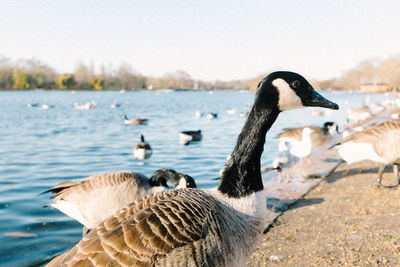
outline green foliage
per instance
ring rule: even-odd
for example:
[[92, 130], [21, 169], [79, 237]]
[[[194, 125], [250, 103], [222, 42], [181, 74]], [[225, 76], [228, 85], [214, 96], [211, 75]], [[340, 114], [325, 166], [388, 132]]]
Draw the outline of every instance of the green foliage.
[[55, 80], [56, 87], [59, 89], [72, 89], [75, 85], [75, 83], [74, 76], [70, 74], [61, 74], [57, 76]]
[[16, 89], [30, 89], [31, 87], [31, 76], [22, 69], [20, 68], [16, 68], [13, 72], [13, 81], [14, 83], [13, 88]]
[[92, 79], [89, 84], [91, 89], [100, 90], [104, 89], [104, 85], [105, 85], [104, 79], [100, 78], [97, 77], [97, 78]]

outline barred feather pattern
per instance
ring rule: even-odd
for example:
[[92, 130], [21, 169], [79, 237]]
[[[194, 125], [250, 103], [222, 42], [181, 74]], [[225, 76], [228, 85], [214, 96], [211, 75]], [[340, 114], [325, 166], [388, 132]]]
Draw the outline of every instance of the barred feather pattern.
[[[148, 183], [148, 178], [141, 174], [129, 171], [120, 171], [118, 172], [104, 173], [88, 177], [80, 181], [74, 182], [63, 182], [53, 187], [50, 191], [55, 194], [54, 203], [49, 205], [58, 208], [60, 202], [65, 201], [74, 205], [79, 212], [75, 211], [82, 217], [81, 222], [88, 228], [92, 228], [122, 207], [129, 203], [142, 198], [150, 192], [151, 187]], [[75, 218], [72, 213], [69, 215]]]
[[170, 190], [148, 196], [142, 200], [128, 205], [103, 222], [82, 239], [74, 248], [52, 260], [48, 266], [205, 266], [241, 266], [255, 244], [263, 229], [264, 221], [242, 213], [228, 206], [203, 190], [191, 189], [184, 189]]
[[343, 139], [341, 143], [351, 142], [360, 143], [365, 143], [372, 144], [376, 153], [381, 157], [386, 159], [387, 163], [392, 163], [400, 157], [400, 149], [398, 148], [400, 145], [400, 119], [393, 119], [372, 127], [360, 132], [358, 132]]

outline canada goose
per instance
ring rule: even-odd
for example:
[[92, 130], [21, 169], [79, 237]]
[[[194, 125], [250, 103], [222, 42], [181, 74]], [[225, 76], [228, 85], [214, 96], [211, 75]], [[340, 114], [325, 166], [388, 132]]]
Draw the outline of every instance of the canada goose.
[[137, 118], [129, 119], [126, 114], [123, 114], [122, 116], [124, 119], [124, 124], [136, 124], [134, 125], [142, 124], [146, 124], [148, 123], [148, 119], [146, 118]]
[[149, 158], [152, 154], [152, 149], [150, 145], [151, 144], [146, 143], [143, 135], [141, 135], [141, 142], [137, 143], [133, 149], [133, 157], [141, 160]]
[[193, 178], [170, 169], [163, 168], [156, 171], [150, 179], [142, 174], [129, 171], [122, 171], [98, 174], [79, 181], [71, 181], [59, 183], [46, 192], [50, 192], [54, 194], [54, 202], [48, 205], [55, 208], [62, 212], [80, 222], [87, 229], [92, 229], [105, 219], [124, 206], [134, 201], [142, 199], [145, 195], [163, 191], [168, 189], [167, 180], [176, 188], [197, 187]]
[[291, 72], [273, 72], [259, 83], [253, 107], [238, 138], [237, 143], [222, 173], [219, 186], [214, 189], [197, 189], [191, 188], [170, 190], [147, 196], [141, 201], [129, 204], [98, 225], [71, 250], [53, 259], [47, 266], [74, 265], [91, 265], [164, 266], [243, 266], [245, 261], [255, 247], [265, 228], [266, 202], [266, 192], [263, 185], [260, 169], [260, 159], [265, 141], [265, 135], [277, 118], [281, 111], [307, 106], [317, 106], [338, 109], [337, 105], [319, 95], [302, 76]]
[[121, 106], [121, 103], [117, 102], [118, 101], [113, 101], [113, 103], [109, 106], [112, 108], [117, 108]]
[[55, 103], [50, 103], [52, 104], [42, 104], [42, 109], [46, 109], [53, 108], [55, 107]]
[[386, 165], [395, 164], [394, 169], [394, 174], [397, 182], [399, 182], [397, 162], [400, 160], [400, 120], [395, 119], [393, 120], [389, 120], [360, 132], [357, 132], [345, 138], [338, 144], [339, 154], [342, 158], [348, 164], [369, 160], [380, 164], [380, 168], [378, 173], [378, 177], [376, 181], [377, 185], [381, 185], [381, 180], [384, 169]]
[[347, 111], [347, 118], [356, 122], [357, 123], [366, 119], [372, 117], [372, 114], [368, 107], [364, 106], [363, 107], [357, 108], [349, 108]]
[[282, 132], [277, 137], [282, 141], [291, 143], [301, 141], [302, 137], [302, 132], [305, 127], [309, 127], [312, 131], [310, 136], [314, 148], [318, 148], [332, 142], [335, 137], [339, 134], [338, 129], [338, 124], [329, 121], [324, 123], [322, 127], [312, 125], [304, 126], [296, 128], [284, 128]]
[[38, 107], [39, 105], [39, 103], [37, 102], [33, 102], [35, 103], [31, 103], [27, 104], [27, 107], [31, 108], [32, 107]]
[[190, 143], [191, 142], [197, 141], [201, 141], [202, 137], [201, 129], [196, 131], [183, 131], [179, 133], [180, 139], [180, 144], [184, 144], [185, 145]]
[[[290, 144], [287, 140], [282, 142], [281, 143], [280, 141], [277, 155], [274, 159], [272, 163], [272, 167], [278, 172], [278, 183], [281, 183], [282, 173], [283, 169], [291, 166], [296, 162], [294, 158], [290, 152], [291, 146], [290, 148]], [[290, 182], [289, 177], [289, 173], [286, 173], [286, 178], [285, 182], [288, 183]]]
[[218, 116], [218, 114], [216, 113], [208, 113], [206, 117], [207, 117], [207, 119], [211, 120], [217, 118]]

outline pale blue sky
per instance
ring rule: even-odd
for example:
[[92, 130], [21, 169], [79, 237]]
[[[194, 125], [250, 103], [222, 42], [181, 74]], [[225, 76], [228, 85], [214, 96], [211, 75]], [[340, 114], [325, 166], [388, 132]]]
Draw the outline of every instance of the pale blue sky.
[[166, 0], [116, 1], [50, 0], [46, 1], [24, 0], [0, 0], [0, 54], [13, 60], [34, 57], [52, 66], [59, 72], [72, 72], [79, 61], [89, 65], [92, 61], [97, 67], [102, 64], [116, 67], [123, 62], [131, 64], [136, 70], [145, 75], [159, 76], [178, 70], [185, 70], [195, 79], [213, 80], [218, 79], [227, 80], [249, 78], [278, 69], [296, 71], [308, 78], [324, 79], [338, 76], [361, 61], [370, 58], [384, 59], [400, 52], [400, 1], [392, 0], [362, 1], [282, 0], [246, 1], [191, 0], [171, 1]]

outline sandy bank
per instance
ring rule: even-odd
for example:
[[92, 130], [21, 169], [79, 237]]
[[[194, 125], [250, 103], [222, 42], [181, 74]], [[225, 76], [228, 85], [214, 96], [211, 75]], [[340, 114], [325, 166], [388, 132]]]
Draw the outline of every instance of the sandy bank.
[[[377, 170], [376, 166], [370, 163], [364, 163], [351, 166], [351, 172], [345, 176], [346, 164], [342, 164], [331, 174], [305, 196], [290, 206], [272, 225], [268, 233], [263, 236], [258, 248], [253, 254], [247, 266], [392, 266], [400, 266], [400, 188], [394, 189], [381, 189], [374, 186]], [[391, 168], [387, 168], [383, 178], [383, 184], [395, 184]], [[364, 173], [358, 173], [359, 166], [364, 167]]]

